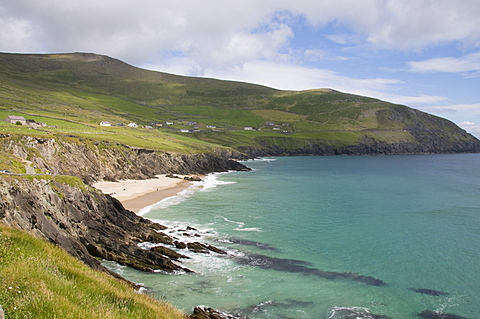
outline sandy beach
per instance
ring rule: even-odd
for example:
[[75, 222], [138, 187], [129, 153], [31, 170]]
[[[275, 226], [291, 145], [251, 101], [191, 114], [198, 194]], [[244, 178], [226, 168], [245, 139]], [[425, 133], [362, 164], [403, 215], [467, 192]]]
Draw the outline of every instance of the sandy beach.
[[165, 198], [177, 195], [177, 194], [191, 185], [191, 182], [178, 178], [171, 178], [164, 175], [157, 175], [155, 179], [141, 180], [124, 180], [116, 182], [96, 182], [93, 186], [104, 193], [116, 198], [124, 205], [124, 207], [137, 213], [143, 208], [154, 204]]

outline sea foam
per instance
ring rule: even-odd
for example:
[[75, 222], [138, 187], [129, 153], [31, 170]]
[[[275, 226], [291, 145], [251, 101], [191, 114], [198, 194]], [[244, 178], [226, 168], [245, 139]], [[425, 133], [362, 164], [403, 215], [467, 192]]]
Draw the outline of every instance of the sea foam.
[[142, 216], [153, 210], [166, 208], [170, 206], [177, 205], [183, 202], [192, 196], [195, 192], [200, 191], [207, 191], [220, 185], [224, 185], [233, 184], [237, 182], [232, 182], [222, 181], [218, 179], [218, 176], [230, 173], [228, 172], [222, 172], [220, 173], [213, 173], [209, 174], [201, 181], [194, 181], [191, 186], [175, 195], [170, 197], [165, 198], [158, 202], [152, 205], [143, 208], [139, 211], [138, 215]]

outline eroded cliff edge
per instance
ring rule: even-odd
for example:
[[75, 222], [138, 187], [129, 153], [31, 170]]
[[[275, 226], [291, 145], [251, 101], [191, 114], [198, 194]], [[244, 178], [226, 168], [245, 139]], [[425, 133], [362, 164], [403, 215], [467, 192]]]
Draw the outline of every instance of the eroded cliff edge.
[[88, 184], [101, 180], [113, 181], [123, 179], [143, 179], [152, 178], [156, 175], [169, 173], [178, 174], [204, 174], [232, 170], [244, 170], [249, 169], [231, 158], [239, 159], [246, 158], [241, 153], [224, 149], [220, 149], [211, 153], [184, 154], [163, 152], [156, 150], [130, 147], [119, 143], [92, 141], [70, 136], [55, 137], [49, 138], [28, 136], [0, 135], [0, 148], [5, 152], [22, 159], [27, 160], [37, 167], [42, 172], [50, 171], [54, 175], [64, 175], [77, 176]]

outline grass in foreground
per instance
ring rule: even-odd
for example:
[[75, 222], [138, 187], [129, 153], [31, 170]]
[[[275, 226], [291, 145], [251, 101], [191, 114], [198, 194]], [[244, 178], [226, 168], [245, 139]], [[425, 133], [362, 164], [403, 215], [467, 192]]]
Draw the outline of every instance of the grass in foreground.
[[17, 318], [24, 318], [51, 319], [56, 318], [69, 319], [100, 318], [104, 319], [115, 318], [163, 318], [168, 319], [187, 318], [182, 312], [147, 295], [136, 293], [129, 285], [101, 272], [95, 271], [69, 255], [61, 249], [49, 243], [24, 232], [10, 228], [0, 224], [0, 303], [3, 307], [6, 319]]

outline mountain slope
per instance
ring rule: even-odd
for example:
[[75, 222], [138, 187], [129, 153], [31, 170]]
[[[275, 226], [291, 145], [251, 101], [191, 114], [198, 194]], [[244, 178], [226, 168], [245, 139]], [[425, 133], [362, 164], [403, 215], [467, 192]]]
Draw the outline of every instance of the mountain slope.
[[[101, 120], [117, 123], [135, 122], [154, 128], [141, 138], [154, 140], [147, 145], [137, 145], [162, 149], [162, 143], [156, 143], [157, 139], [172, 140], [175, 145], [170, 147], [174, 150], [196, 149], [203, 152], [221, 146], [242, 151], [250, 155], [345, 154], [426, 153], [473, 152], [480, 151], [479, 141], [450, 121], [404, 106], [327, 89], [303, 91], [282, 91], [262, 86], [245, 83], [179, 76], [140, 69], [110, 57], [86, 53], [26, 55], [22, 54], [0, 54], [0, 117], [8, 114], [37, 116], [41, 119], [56, 118], [57, 131], [82, 135], [86, 128], [96, 134], [107, 132], [103, 139], [111, 139], [111, 133], [129, 134], [117, 127], [106, 129], [99, 126]], [[46, 127], [43, 131], [52, 132]]]

